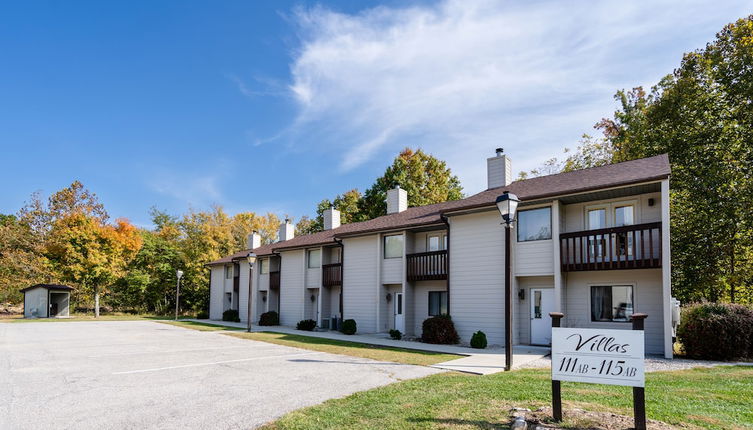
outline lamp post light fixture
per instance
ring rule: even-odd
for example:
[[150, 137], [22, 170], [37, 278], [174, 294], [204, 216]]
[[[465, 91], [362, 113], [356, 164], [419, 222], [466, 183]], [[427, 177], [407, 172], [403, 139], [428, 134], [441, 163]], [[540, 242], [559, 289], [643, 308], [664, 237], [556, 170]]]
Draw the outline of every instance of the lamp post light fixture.
[[177, 270], [176, 273], [177, 280], [176, 291], [176, 296], [175, 317], [176, 322], [178, 318], [179, 308], [180, 286], [180, 281], [184, 273], [180, 270]]
[[505, 355], [506, 361], [504, 370], [508, 371], [512, 369], [513, 361], [512, 330], [512, 305], [513, 297], [512, 293], [511, 246], [511, 231], [515, 218], [519, 201], [516, 195], [506, 191], [496, 199], [496, 205], [505, 223]]
[[247, 315], [247, 331], [251, 333], [252, 323], [252, 285], [253, 271], [253, 267], [257, 259], [256, 253], [250, 252], [246, 255], [246, 259], [249, 265], [249, 274], [248, 295], [247, 306], [248, 304]]

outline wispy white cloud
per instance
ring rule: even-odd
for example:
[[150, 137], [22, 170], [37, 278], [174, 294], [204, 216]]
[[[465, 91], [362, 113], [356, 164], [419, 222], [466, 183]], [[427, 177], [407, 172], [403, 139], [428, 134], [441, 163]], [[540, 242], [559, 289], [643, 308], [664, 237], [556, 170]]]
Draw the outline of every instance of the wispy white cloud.
[[446, 0], [433, 5], [401, 8], [376, 7], [351, 16], [322, 7], [295, 10], [292, 21], [297, 25], [301, 44], [292, 57], [290, 90], [300, 112], [286, 135], [307, 136], [298, 140], [341, 153], [340, 168], [347, 171], [360, 166], [382, 150], [393, 152], [405, 145], [421, 147], [447, 160], [470, 192], [484, 186], [483, 157], [491, 155], [494, 147], [502, 146], [511, 154], [517, 169], [527, 169], [560, 152], [563, 146], [573, 146], [583, 132], [613, 109], [612, 95], [617, 88], [651, 84], [678, 64], [682, 52], [702, 46], [725, 23], [744, 15], [752, 2], [708, 2], [668, 1], [639, 3], [620, 1], [594, 2], [503, 2], [495, 0]]

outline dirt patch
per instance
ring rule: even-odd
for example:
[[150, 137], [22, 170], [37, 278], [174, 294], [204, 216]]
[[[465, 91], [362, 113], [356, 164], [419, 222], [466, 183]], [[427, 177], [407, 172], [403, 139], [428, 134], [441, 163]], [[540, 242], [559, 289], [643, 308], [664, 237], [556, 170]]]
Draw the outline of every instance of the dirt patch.
[[20, 305], [16, 305], [9, 303], [0, 303], [0, 316], [6, 317], [22, 315], [23, 313], [23, 307]]
[[[545, 407], [534, 411], [520, 410], [515, 410], [511, 411], [511, 417], [514, 421], [515, 417], [519, 415], [524, 417], [527, 424], [527, 430], [545, 429], [590, 430], [626, 430], [634, 428], [634, 418], [631, 416], [625, 416], [613, 413], [588, 411], [580, 409], [567, 409], [563, 411], [563, 423], [554, 423], [551, 408]], [[648, 429], [655, 430], [664, 430], [684, 428], [670, 425], [666, 423], [649, 419], [647, 423]]]

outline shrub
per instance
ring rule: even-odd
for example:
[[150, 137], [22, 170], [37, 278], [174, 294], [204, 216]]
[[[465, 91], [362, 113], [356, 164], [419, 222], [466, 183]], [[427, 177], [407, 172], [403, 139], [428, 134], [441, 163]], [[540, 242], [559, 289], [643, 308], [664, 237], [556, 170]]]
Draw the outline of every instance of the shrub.
[[393, 329], [389, 331], [390, 337], [394, 340], [401, 340], [402, 338], [402, 334], [399, 330]]
[[753, 309], [741, 305], [713, 303], [705, 303], [701, 304], [694, 304], [683, 308], [680, 325], [677, 330], [677, 338], [681, 343], [687, 356], [692, 358], [718, 360], [731, 360], [743, 358], [753, 358]]
[[426, 343], [439, 344], [455, 344], [459, 343], [459, 337], [452, 321], [449, 315], [440, 315], [426, 319], [422, 325], [422, 341]]
[[240, 322], [239, 313], [237, 310], [231, 309], [227, 309], [229, 310], [224, 311], [222, 316], [222, 320], [225, 321], [236, 322]]
[[343, 321], [342, 320], [340, 331], [344, 334], [348, 335], [352, 335], [356, 333], [357, 331], [357, 325], [355, 320], [353, 319], [348, 319]]
[[317, 325], [316, 321], [311, 319], [306, 319], [308, 320], [303, 320], [298, 322], [296, 326], [296, 329], [300, 330], [309, 331], [313, 331]]
[[209, 319], [209, 312], [205, 310], [202, 310], [197, 312], [197, 319]]
[[471, 336], [470, 344], [472, 348], [483, 349], [487, 347], [487, 339], [485, 333], [481, 331], [477, 331]]
[[279, 325], [279, 314], [275, 311], [271, 311], [261, 314], [258, 325], [263, 326], [274, 326]]

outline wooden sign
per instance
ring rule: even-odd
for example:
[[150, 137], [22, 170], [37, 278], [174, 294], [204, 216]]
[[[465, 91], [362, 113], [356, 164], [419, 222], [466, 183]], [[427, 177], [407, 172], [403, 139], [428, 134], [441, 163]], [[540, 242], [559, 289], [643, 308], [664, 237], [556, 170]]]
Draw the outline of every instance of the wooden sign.
[[644, 332], [639, 330], [594, 329], [581, 328], [552, 328], [552, 380], [644, 387], [645, 383], [644, 372]]

